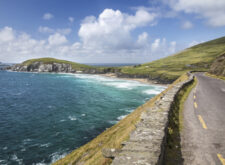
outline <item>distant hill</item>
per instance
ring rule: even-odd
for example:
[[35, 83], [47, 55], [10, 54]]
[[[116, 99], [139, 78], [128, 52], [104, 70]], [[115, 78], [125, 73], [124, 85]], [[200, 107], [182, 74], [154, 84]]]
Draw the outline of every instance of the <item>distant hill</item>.
[[102, 74], [110, 72], [115, 72], [115, 68], [111, 67], [104, 67], [92, 66], [69, 61], [56, 59], [54, 58], [40, 58], [36, 59], [32, 59], [22, 62], [24, 63], [18, 64], [17, 64], [11, 67], [11, 70], [16, 71], [36, 72], [55, 72], [74, 73], [81, 73], [98, 74]]
[[34, 63], [35, 62], [42, 62], [43, 64], [47, 64], [60, 63], [69, 64], [73, 67], [72, 68], [76, 69], [89, 68], [94, 68], [88, 65], [81, 64], [74, 62], [63, 60], [61, 60], [53, 58], [39, 58], [37, 59], [31, 59], [23, 62], [22, 65], [28, 66]]
[[3, 70], [11, 66], [13, 64], [7, 64], [0, 62], [0, 70]]
[[147, 77], [150, 79], [155, 79], [167, 82], [172, 82], [185, 72], [193, 70], [194, 71], [208, 71], [211, 65], [216, 58], [221, 55], [225, 52], [225, 37], [221, 37], [223, 38], [220, 38], [203, 43], [197, 45], [184, 50], [184, 51], [178, 53], [168, 57], [164, 58], [148, 63], [131, 67], [131, 66], [127, 67], [123, 67], [121, 70], [121, 76], [140, 77]]

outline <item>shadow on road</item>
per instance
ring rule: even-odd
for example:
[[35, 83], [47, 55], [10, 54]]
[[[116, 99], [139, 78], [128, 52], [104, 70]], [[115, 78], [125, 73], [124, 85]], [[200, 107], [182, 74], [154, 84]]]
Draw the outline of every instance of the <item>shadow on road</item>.
[[169, 115], [169, 120], [167, 133], [166, 140], [165, 152], [164, 154], [163, 165], [182, 165], [184, 164], [184, 160], [182, 156], [181, 147], [181, 137], [180, 133], [182, 130], [182, 109], [185, 99], [188, 95], [191, 90], [192, 87], [191, 87], [194, 81], [191, 81], [191, 82], [185, 85], [176, 95], [173, 103], [172, 103]]

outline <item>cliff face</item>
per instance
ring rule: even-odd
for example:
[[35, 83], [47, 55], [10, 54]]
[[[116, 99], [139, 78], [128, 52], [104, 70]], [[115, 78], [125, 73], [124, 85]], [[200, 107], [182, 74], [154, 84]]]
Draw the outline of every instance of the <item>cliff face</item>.
[[72, 70], [72, 66], [69, 64], [51, 63], [53, 64], [45, 64], [42, 62], [35, 62], [29, 65], [20, 65], [22, 64], [14, 65], [11, 69], [14, 71], [19, 71], [36, 72], [76, 72], [73, 68]]
[[210, 71], [209, 72], [216, 75], [221, 76], [225, 76], [225, 53], [223, 54], [217, 58], [216, 59], [213, 63], [210, 68]]
[[33, 62], [32, 64], [26, 65], [18, 64], [11, 67], [11, 70], [14, 71], [32, 72], [52, 72], [73, 73], [81, 73], [98, 74], [102, 74], [107, 72], [109, 70], [103, 69], [102, 70], [95, 68], [88, 68], [74, 69], [71, 64], [61, 63], [51, 63], [47, 64], [42, 62]]

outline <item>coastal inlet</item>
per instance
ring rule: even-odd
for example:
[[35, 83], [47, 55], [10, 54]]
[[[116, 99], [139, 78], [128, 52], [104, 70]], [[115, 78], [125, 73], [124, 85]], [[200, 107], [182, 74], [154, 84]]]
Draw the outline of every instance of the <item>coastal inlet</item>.
[[49, 164], [63, 157], [68, 153], [93, 139], [102, 132], [116, 123], [152, 97], [161, 92], [165, 87], [154, 85], [145, 84], [135, 81], [105, 77], [97, 75], [77, 74], [29, 73], [0, 71], [0, 136], [0, 164], [3, 165], [23, 164], [27, 165], [44, 164]]

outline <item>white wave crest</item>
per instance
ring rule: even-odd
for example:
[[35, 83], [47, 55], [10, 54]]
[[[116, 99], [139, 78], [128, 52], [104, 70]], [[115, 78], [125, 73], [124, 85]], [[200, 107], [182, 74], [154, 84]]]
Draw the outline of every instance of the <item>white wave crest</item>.
[[115, 124], [119, 122], [114, 120], [112, 121], [107, 121], [111, 124]]
[[51, 163], [50, 164], [54, 163], [55, 162], [60, 159], [64, 158], [67, 154], [66, 152], [61, 154], [62, 153], [56, 152], [52, 154], [51, 155]]
[[78, 119], [74, 116], [69, 116], [68, 118], [73, 121]]
[[9, 148], [6, 146], [1, 149], [6, 150]]
[[11, 160], [15, 161], [20, 165], [24, 164], [23, 163], [23, 160], [18, 158], [16, 154], [14, 154], [11, 156]]
[[161, 93], [161, 91], [156, 90], [152, 89], [148, 89], [148, 90], [143, 91], [143, 93], [151, 95], [152, 94], [156, 95], [157, 94]]
[[123, 115], [121, 116], [120, 116], [116, 119], [120, 120], [124, 119], [127, 115]]
[[27, 144], [31, 142], [32, 140], [28, 138], [29, 139], [24, 139], [23, 142], [23, 144]]
[[145, 85], [140, 83], [134, 82], [126, 82], [120, 81], [122, 82], [117, 82], [105, 83], [105, 85], [112, 86], [117, 88], [128, 89], [130, 90], [141, 86], [145, 86]]
[[149, 86], [149, 85], [132, 80], [123, 80], [116, 78], [109, 77], [105, 77], [100, 75], [96, 75], [82, 74], [75, 74], [75, 77], [82, 79], [83, 79], [94, 82], [100, 83], [107, 86], [111, 86], [117, 88], [121, 88], [130, 90], [141, 86]]
[[156, 95], [162, 92], [166, 87], [156, 86], [152, 89], [148, 89], [143, 91], [143, 93], [151, 95], [152, 94]]
[[40, 147], [48, 147], [52, 144], [51, 143], [47, 143], [45, 144], [41, 144]]

